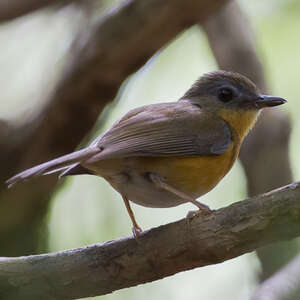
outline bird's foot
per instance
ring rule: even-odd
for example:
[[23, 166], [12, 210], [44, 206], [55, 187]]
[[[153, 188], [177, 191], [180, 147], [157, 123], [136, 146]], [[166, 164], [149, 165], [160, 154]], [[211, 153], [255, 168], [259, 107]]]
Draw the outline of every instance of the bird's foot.
[[207, 206], [203, 204], [199, 203], [200, 204], [202, 204], [200, 205], [204, 207], [202, 207], [197, 210], [193, 210], [188, 212], [186, 217], [188, 218], [192, 218], [199, 215], [201, 216], [205, 216], [210, 214], [214, 212], [214, 210], [212, 210]]
[[132, 228], [132, 232], [135, 239], [136, 239], [142, 234], [143, 230], [138, 226], [135, 226]]

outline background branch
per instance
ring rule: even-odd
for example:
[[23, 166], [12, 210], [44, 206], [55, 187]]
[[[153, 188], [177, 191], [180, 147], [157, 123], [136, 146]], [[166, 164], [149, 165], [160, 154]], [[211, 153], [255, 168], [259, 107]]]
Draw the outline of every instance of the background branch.
[[3, 22], [8, 21], [32, 12], [45, 7], [48, 6], [56, 4], [62, 4], [73, 1], [75, 0], [1, 0], [0, 3], [0, 22]]
[[[292, 176], [289, 157], [290, 122], [287, 114], [277, 108], [273, 110], [265, 110], [260, 117], [254, 129], [250, 133], [243, 144], [240, 157], [247, 178], [248, 192], [250, 196], [259, 194], [264, 192], [286, 184], [292, 182]], [[237, 71], [249, 77], [260, 87], [263, 92], [269, 92], [267, 86], [262, 65], [256, 54], [255, 37], [247, 18], [236, 2], [232, 2], [217, 13], [204, 24], [204, 29], [207, 35], [210, 45], [218, 64], [221, 69]], [[262, 265], [262, 269], [261, 280], [267, 278], [282, 267], [293, 257], [298, 253], [299, 249], [296, 241], [292, 241], [287, 243], [280, 243], [259, 249], [257, 253]], [[300, 298], [298, 294], [294, 299]]]
[[[0, 23], [9, 21], [22, 16], [33, 12], [40, 9], [44, 8], [48, 6], [60, 5], [64, 5], [71, 2], [73, 2], [76, 0], [1, 0], [0, 3]], [[80, 0], [83, 2], [89, 0]]]
[[159, 49], [172, 39], [181, 31], [196, 23], [201, 22], [213, 12], [222, 6], [225, 1], [193, 0], [151, 0], [147, 1], [131, 0], [124, 2], [103, 18], [97, 20], [91, 27], [87, 27], [85, 34], [80, 34], [74, 44], [71, 57], [67, 61], [64, 73], [56, 89], [50, 96], [46, 106], [32, 119], [21, 125], [14, 133], [18, 138], [17, 143], [11, 135], [6, 139], [8, 153], [1, 153], [0, 160], [2, 167], [0, 171], [0, 229], [0, 239], [4, 242], [0, 254], [10, 256], [33, 253], [37, 252], [38, 236], [38, 230], [46, 212], [49, 199], [57, 180], [52, 176], [44, 177], [37, 186], [34, 181], [24, 185], [20, 184], [14, 189], [7, 190], [3, 183], [6, 179], [18, 171], [47, 160], [74, 150], [83, 138], [90, 130], [105, 106], [114, 98], [120, 86], [125, 78], [140, 67]]
[[263, 282], [259, 287], [251, 299], [252, 300], [266, 300], [264, 299], [273, 300], [281, 300], [296, 299], [297, 295], [299, 295], [300, 291], [300, 255], [298, 254], [293, 260], [277, 272], [271, 277]]
[[116, 290], [160, 279], [185, 270], [221, 262], [254, 250], [273, 242], [289, 239], [300, 235], [300, 183], [294, 183], [290, 185], [262, 195], [233, 204], [225, 208], [220, 209], [209, 215], [198, 215], [191, 219], [185, 219], [147, 231], [139, 239], [130, 238], [122, 239], [57, 253], [15, 258], [0, 258], [0, 294], [3, 299], [56, 299], [70, 299], [107, 294]]

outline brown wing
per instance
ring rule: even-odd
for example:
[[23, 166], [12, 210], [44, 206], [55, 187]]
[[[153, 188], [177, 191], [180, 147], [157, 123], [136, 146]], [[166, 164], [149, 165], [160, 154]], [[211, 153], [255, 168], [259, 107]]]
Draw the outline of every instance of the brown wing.
[[202, 111], [197, 107], [184, 101], [172, 103], [163, 103], [146, 106], [129, 112], [97, 141], [98, 147], [103, 150], [99, 153], [87, 160], [88, 163], [104, 159], [119, 158], [137, 156], [190, 156], [219, 155], [226, 152], [232, 141], [230, 129], [225, 121]]

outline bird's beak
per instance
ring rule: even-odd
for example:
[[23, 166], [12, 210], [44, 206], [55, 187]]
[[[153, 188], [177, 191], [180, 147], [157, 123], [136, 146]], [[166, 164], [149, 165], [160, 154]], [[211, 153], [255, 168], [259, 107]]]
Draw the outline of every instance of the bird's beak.
[[267, 107], [271, 107], [281, 105], [287, 102], [285, 99], [278, 97], [271, 96], [267, 95], [260, 95], [256, 101], [255, 102], [255, 106], [260, 109], [261, 108]]

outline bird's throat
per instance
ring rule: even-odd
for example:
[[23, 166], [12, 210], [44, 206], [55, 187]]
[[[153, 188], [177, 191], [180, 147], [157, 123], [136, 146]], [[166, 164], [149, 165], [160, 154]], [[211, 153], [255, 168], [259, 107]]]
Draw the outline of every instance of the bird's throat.
[[233, 131], [233, 133], [240, 141], [241, 142], [248, 133], [251, 130], [255, 123], [259, 114], [259, 110], [236, 110], [222, 109], [220, 113], [220, 117], [226, 121], [229, 125]]

